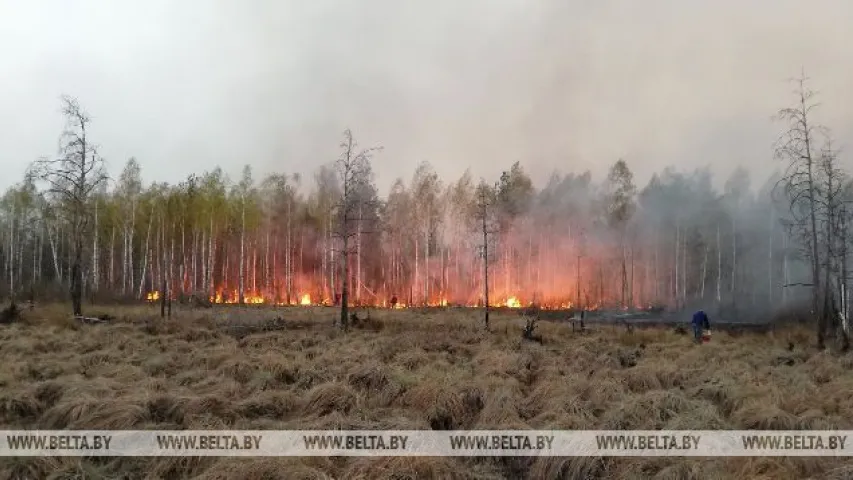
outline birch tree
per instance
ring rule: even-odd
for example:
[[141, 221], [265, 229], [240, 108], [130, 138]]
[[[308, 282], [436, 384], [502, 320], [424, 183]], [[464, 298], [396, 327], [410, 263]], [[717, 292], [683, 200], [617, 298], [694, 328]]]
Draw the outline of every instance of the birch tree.
[[31, 174], [47, 183], [49, 191], [59, 198], [66, 217], [71, 225], [73, 242], [72, 253], [70, 290], [73, 314], [78, 317], [82, 314], [83, 276], [83, 264], [84, 248], [91, 233], [89, 226], [91, 214], [90, 196], [107, 178], [102, 159], [97, 153], [97, 149], [87, 134], [92, 120], [75, 98], [65, 96], [61, 99], [62, 113], [66, 120], [66, 128], [61, 137], [58, 157], [54, 159], [42, 158], [32, 164]]
[[619, 239], [621, 284], [621, 303], [623, 307], [627, 306], [628, 284], [628, 273], [626, 263], [626, 249], [625, 240], [627, 226], [634, 213], [635, 205], [636, 188], [633, 183], [633, 175], [625, 161], [620, 159], [611, 168], [607, 177], [606, 190], [606, 210], [608, 223], [617, 233]]

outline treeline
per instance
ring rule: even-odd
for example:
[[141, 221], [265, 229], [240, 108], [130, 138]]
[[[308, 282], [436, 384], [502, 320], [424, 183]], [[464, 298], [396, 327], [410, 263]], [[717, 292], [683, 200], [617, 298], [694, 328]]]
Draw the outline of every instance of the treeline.
[[[520, 163], [511, 166], [496, 185], [491, 256], [492, 296], [499, 305], [509, 298], [563, 306], [682, 304], [701, 298], [756, 304], [783, 300], [797, 254], [786, 246], [786, 235], [768, 191], [774, 178], [757, 194], [751, 190], [747, 172], [737, 169], [720, 192], [714, 189], [708, 169], [687, 173], [667, 168], [637, 192], [627, 162], [617, 162], [610, 176], [597, 184], [590, 174], [554, 174], [548, 183], [537, 190]], [[244, 297], [262, 297], [270, 302], [295, 303], [306, 293], [316, 302], [333, 302], [340, 288], [338, 221], [333, 212], [342, 187], [333, 165], [321, 167], [309, 183], [297, 175], [272, 174], [256, 180], [249, 165], [235, 182], [217, 168], [174, 184], [143, 184], [141, 164], [131, 158], [112, 188], [100, 188], [90, 200], [92, 234], [86, 243], [84, 269], [85, 291], [141, 298], [169, 279], [175, 295], [197, 293], [237, 302], [242, 272]], [[395, 296], [404, 304], [475, 303], [481, 300], [482, 268], [481, 237], [475, 216], [477, 184], [468, 172], [453, 182], [443, 183], [428, 163], [422, 163], [407, 182], [398, 179], [383, 199], [374, 190], [358, 215], [368, 227], [357, 229], [350, 266], [353, 303], [381, 303]], [[2, 262], [8, 290], [21, 294], [70, 285], [73, 235], [52, 193], [38, 190], [33, 178], [8, 190], [2, 200], [3, 246]]]
[[[166, 286], [173, 297], [200, 295], [223, 301], [298, 303], [308, 294], [314, 304], [340, 301], [345, 276], [350, 304], [388, 305], [392, 297], [404, 305], [475, 304], [483, 302], [484, 259], [490, 268], [490, 304], [533, 303], [549, 306], [620, 307], [719, 305], [726, 316], [770, 310], [810, 297], [814, 311], [845, 312], [847, 223], [850, 180], [839, 168], [830, 144], [808, 123], [809, 146], [797, 134], [797, 111], [804, 118], [811, 114], [804, 84], [803, 100], [781, 114], [791, 122], [777, 149], [781, 170], [754, 186], [744, 168], [735, 169], [719, 190], [707, 168], [687, 172], [668, 167], [643, 186], [636, 186], [628, 162], [616, 161], [605, 178], [595, 179], [588, 173], [554, 174], [545, 185], [535, 186], [520, 162], [510, 166], [496, 182], [476, 181], [469, 171], [450, 181], [440, 179], [428, 162], [418, 165], [410, 179], [398, 179], [384, 196], [376, 190], [370, 157], [385, 154], [373, 149], [361, 150], [347, 131], [340, 160], [320, 167], [310, 179], [282, 172], [258, 177], [247, 164], [239, 178], [229, 178], [219, 167], [172, 184], [143, 182], [142, 162], [130, 158], [118, 177], [108, 182], [92, 172], [78, 191], [73, 189], [73, 167], [57, 176], [57, 161], [40, 160], [21, 182], [6, 191], [0, 203], [0, 264], [5, 275], [4, 294], [14, 296], [57, 294], [73, 286], [79, 262], [80, 290], [91, 296], [141, 298]], [[76, 161], [101, 173], [100, 157], [76, 136], [59, 157], [67, 168]], [[487, 210], [488, 257], [483, 259], [483, 212]], [[357, 168], [345, 172], [342, 161], [360, 155]]]

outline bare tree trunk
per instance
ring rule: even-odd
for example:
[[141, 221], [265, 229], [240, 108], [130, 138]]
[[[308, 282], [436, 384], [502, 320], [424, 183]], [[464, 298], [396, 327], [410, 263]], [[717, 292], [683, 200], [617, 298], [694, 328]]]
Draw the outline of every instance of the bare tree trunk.
[[38, 251], [37, 272], [37, 276], [39, 283], [43, 282], [43, 273], [42, 269], [43, 265], [44, 239], [44, 231], [40, 231], [38, 238]]
[[149, 245], [150, 235], [153, 217], [153, 213], [149, 217], [149, 221], [146, 236], [143, 258], [142, 267], [142, 272], [140, 276], [140, 280], [138, 289], [137, 298], [142, 298], [145, 279], [146, 274], [149, 260]]
[[675, 300], [676, 310], [680, 310], [681, 306], [680, 302], [679, 285], [679, 273], [680, 231], [680, 226], [677, 225], [676, 231], [675, 252], [675, 276], [674, 280]]
[[241, 220], [240, 243], [239, 264], [238, 287], [239, 291], [238, 296], [238, 301], [241, 305], [245, 303], [245, 196], [243, 196], [241, 200]]
[[624, 232], [621, 232], [620, 237], [620, 256], [621, 278], [621, 306], [626, 309], [627, 305], [627, 285], [628, 281], [627, 277], [626, 260], [626, 252], [624, 236]]
[[111, 229], [110, 240], [110, 250], [108, 280], [110, 289], [114, 289], [115, 287], [114, 269], [115, 251], [115, 236], [116, 230], [114, 225]]
[[122, 295], [127, 295], [129, 282], [128, 275], [128, 261], [129, 257], [128, 236], [128, 230], [126, 226], [125, 226], [122, 233], [122, 272], [121, 278], [122, 286], [121, 291]]
[[687, 244], [687, 234], [686, 229], [682, 237], [682, 280], [681, 297], [682, 305], [686, 305], [686, 300], [688, 297], [688, 285], [687, 281], [689, 277], [689, 268]]
[[135, 221], [136, 217], [136, 201], [133, 199], [131, 206], [131, 221], [128, 239], [128, 285], [127, 292], [132, 292], [135, 278], [134, 271], [133, 251], [134, 233], [136, 225]]
[[205, 291], [209, 294], [216, 294], [213, 290], [215, 286], [213, 283], [213, 270], [215, 265], [214, 250], [214, 226], [213, 213], [211, 213], [210, 220], [210, 226], [208, 244], [206, 273], [204, 281]]
[[737, 225], [736, 218], [733, 214], [732, 221], [732, 261], [731, 284], [732, 301], [735, 302], [736, 296], [736, 282], [737, 260], [737, 241], [736, 243], [737, 235]]
[[773, 210], [771, 206], [770, 213], [769, 242], [768, 251], [768, 305], [772, 306], [773, 298], [773, 239], [775, 219]]
[[193, 245], [191, 263], [192, 261], [192, 268], [191, 291], [195, 294], [199, 289], [200, 276], [204, 271], [203, 262], [204, 256], [205, 234], [197, 229], [193, 227]]
[[99, 270], [98, 265], [98, 249], [99, 227], [99, 223], [98, 206], [99, 202], [96, 198], [95, 202], [94, 219], [93, 246], [92, 259], [92, 288], [95, 292], [99, 289], [98, 274]]
[[[271, 224], [272, 223], [271, 214], [268, 214], [266, 229], [266, 237], [264, 255], [264, 280], [265, 290], [267, 295], [271, 295], [271, 283], [270, 248]], [[325, 254], [323, 260], [324, 272], [325, 270]]]
[[716, 297], [717, 304], [720, 305], [721, 303], [721, 280], [722, 276], [721, 247], [720, 226], [718, 222], [717, 227], [717, 254], [718, 258], [717, 267]]
[[708, 254], [709, 247], [706, 242], [704, 249], [704, 257], [703, 259], [702, 270], [701, 289], [700, 298], [705, 299], [705, 289], [707, 272]]
[[39, 247], [38, 248], [39, 241], [38, 237], [33, 233], [34, 237], [32, 239], [32, 267], [31, 272], [30, 291], [32, 295], [33, 290], [38, 279], [37, 274], [37, 262]]
[[484, 204], [483, 210], [484, 209], [482, 217], [483, 239], [483, 251], [484, 273], [484, 306], [485, 310], [484, 319], [486, 331], [490, 328], [489, 321], [490, 302], [489, 301], [489, 282], [488, 259], [488, 236], [486, 208]]
[[60, 264], [59, 259], [59, 254], [58, 249], [57, 240], [46, 221], [45, 222], [45, 228], [47, 232], [48, 239], [51, 250], [55, 274], [56, 276], [56, 281], [61, 284], [62, 280], [62, 273]]
[[499, 237], [500, 244], [503, 244], [504, 256], [504, 266], [505, 288], [505, 294], [507, 297], [511, 295], [510, 280], [510, 250], [511, 248], [509, 244]]
[[82, 283], [83, 279], [82, 268], [82, 259], [83, 247], [82, 236], [79, 232], [75, 237], [74, 259], [71, 270], [70, 292], [71, 294], [73, 314], [76, 316], [82, 316]]
[[16, 219], [16, 213], [14, 201], [13, 200], [11, 208], [11, 213], [9, 235], [9, 255], [6, 262], [7, 272], [9, 277], [10, 299], [13, 305], [15, 302], [15, 278], [13, 261], [15, 254], [14, 246], [15, 242], [14, 236]]
[[[331, 227], [330, 229], [330, 247], [329, 251], [330, 257], [330, 286], [332, 290], [331, 293], [331, 300], [333, 304], [335, 300], [337, 291], [336, 275], [337, 266], [335, 257], [331, 232]], [[330, 216], [330, 226], [332, 220]]]
[[287, 199], [287, 210], [286, 236], [285, 241], [285, 291], [286, 303], [290, 306], [292, 298], [292, 254], [291, 231], [292, 210], [291, 205], [291, 200]]
[[577, 254], [576, 277], [576, 308], [580, 308], [581, 304], [581, 271], [580, 266], [581, 268], [581, 260], [582, 256]]
[[[415, 292], [419, 292], [418, 285], [419, 287], [419, 244], [418, 239], [419, 235], [417, 232], [415, 235], [414, 249], [415, 253], [414, 278], [412, 288]], [[411, 299], [410, 301], [417, 301], [417, 299]]]
[[349, 242], [348, 237], [345, 233], [343, 236], [343, 249], [341, 253], [343, 265], [343, 270], [341, 278], [341, 324], [344, 331], [348, 330], [348, 312], [349, 290]]
[[199, 256], [197, 260], [197, 263], [199, 270], [197, 279], [198, 283], [194, 289], [194, 291], [203, 290], [207, 296], [211, 293], [207, 288], [206, 277], [207, 279], [207, 267], [208, 263], [207, 258], [207, 248], [208, 242], [207, 235], [203, 228], [199, 227], [201, 231], [200, 233], [199, 246]]
[[362, 247], [362, 227], [361, 223], [363, 214], [361, 205], [359, 205], [359, 217], [357, 221], [356, 246], [356, 283], [355, 287], [356, 293], [356, 304], [361, 305], [361, 296], [362, 274], [361, 266], [362, 252], [361, 245]]
[[634, 244], [632, 241], [629, 251], [631, 254], [631, 276], [628, 281], [628, 302], [629, 306], [634, 307], [634, 248]]
[[429, 295], [430, 274], [429, 237], [429, 228], [428, 224], [425, 228], [423, 243], [423, 254], [422, 279], [421, 288], [422, 286], [423, 305], [428, 305], [430, 300]]
[[659, 271], [659, 233], [656, 232], [655, 236], [654, 267], [654, 276], [655, 286], [654, 290], [655, 294], [655, 301], [659, 303], [661, 302], [660, 293], [660, 283], [661, 283]]
[[[166, 282], [166, 276], [162, 274], [161, 278], [160, 291], [161, 291], [160, 302], [161, 318], [165, 318], [166, 312], [166, 303], [168, 294]], [[166, 261], [166, 257], [164, 254], [161, 258], [161, 270], [165, 265]]]
[[846, 209], [842, 206], [841, 217], [841, 265], [840, 288], [840, 296], [841, 308], [840, 307], [842, 343], [841, 348], [844, 351], [848, 351], [850, 346], [849, 317], [848, 299], [847, 288], [847, 251], [848, 247], [847, 232], [847, 220]]

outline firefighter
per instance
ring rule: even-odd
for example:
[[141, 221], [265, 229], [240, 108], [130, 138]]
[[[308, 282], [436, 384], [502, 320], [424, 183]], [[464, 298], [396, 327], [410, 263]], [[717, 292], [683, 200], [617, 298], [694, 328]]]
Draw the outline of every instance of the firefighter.
[[698, 310], [698, 311], [694, 313], [692, 320], [692, 326], [694, 335], [694, 339], [696, 343], [702, 343], [703, 330], [709, 330], [710, 326], [709, 319], [706, 313], [702, 310]]

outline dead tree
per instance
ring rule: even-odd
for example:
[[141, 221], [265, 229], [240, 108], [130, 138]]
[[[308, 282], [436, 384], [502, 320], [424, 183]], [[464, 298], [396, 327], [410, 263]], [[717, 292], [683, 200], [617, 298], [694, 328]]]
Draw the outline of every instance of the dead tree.
[[[778, 118], [786, 123], [787, 129], [778, 140], [775, 150], [775, 157], [787, 163], [786, 170], [780, 182], [788, 198], [790, 212], [794, 220], [792, 233], [798, 236], [804, 245], [803, 252], [810, 262], [812, 281], [812, 314], [818, 314], [821, 285], [820, 273], [821, 259], [818, 240], [817, 157], [819, 138], [824, 129], [812, 121], [812, 113], [819, 104], [814, 101], [815, 93], [806, 86], [807, 80], [804, 73], [795, 82], [796, 105], [779, 111]], [[825, 327], [822, 314], [818, 319], [817, 334], [817, 342], [819, 349], [825, 346]]]
[[90, 200], [93, 192], [107, 180], [102, 158], [98, 156], [96, 148], [87, 136], [87, 132], [91, 119], [74, 97], [62, 96], [62, 113], [66, 119], [66, 129], [61, 136], [58, 158], [54, 159], [42, 158], [32, 164], [29, 174], [47, 183], [49, 192], [56, 196], [63, 213], [72, 229], [72, 251], [70, 283], [70, 291], [74, 316], [82, 316], [83, 262], [84, 245], [88, 244], [86, 237], [94, 232], [89, 232]]
[[[848, 348], [848, 334], [843, 315], [845, 297], [846, 251], [844, 225], [844, 200], [847, 176], [837, 165], [837, 153], [832, 146], [832, 140], [828, 136], [825, 148], [821, 152], [818, 163], [819, 167], [819, 193], [816, 197], [821, 224], [823, 247], [825, 251], [824, 274], [824, 300], [820, 318], [825, 327], [832, 333], [841, 335], [842, 348]], [[840, 300], [841, 311], [835, 298]]]
[[348, 328], [349, 276], [349, 265], [350, 255], [356, 252], [351, 244], [351, 240], [361, 234], [366, 222], [362, 214], [373, 206], [373, 198], [368, 198], [368, 191], [373, 191], [370, 160], [375, 151], [379, 151], [383, 147], [374, 147], [360, 150], [350, 130], [344, 131], [344, 138], [340, 145], [342, 151], [336, 163], [341, 189], [340, 197], [334, 208], [337, 221], [337, 229], [333, 234], [340, 242], [339, 258], [342, 263], [340, 325], [345, 332]]
[[489, 241], [490, 235], [494, 234], [496, 230], [493, 225], [493, 208], [496, 202], [497, 184], [493, 187], [488, 186], [485, 181], [481, 181], [477, 188], [477, 195], [474, 216], [481, 231], [483, 239], [480, 251], [483, 261], [483, 286], [484, 308], [484, 325], [487, 331], [489, 328], [489, 314], [490, 310], [489, 299]]
[[[850, 339], [849, 324], [848, 289], [847, 285], [848, 271], [847, 265], [848, 251], [848, 234], [849, 214], [846, 205], [842, 203], [840, 215], [840, 227], [839, 231], [841, 239], [840, 244], [840, 268], [841, 272], [839, 289], [840, 293], [840, 319], [842, 335], [842, 350], [849, 350], [849, 337]], [[845, 189], [845, 193], [848, 198], [851, 197], [851, 185], [849, 182]]]

